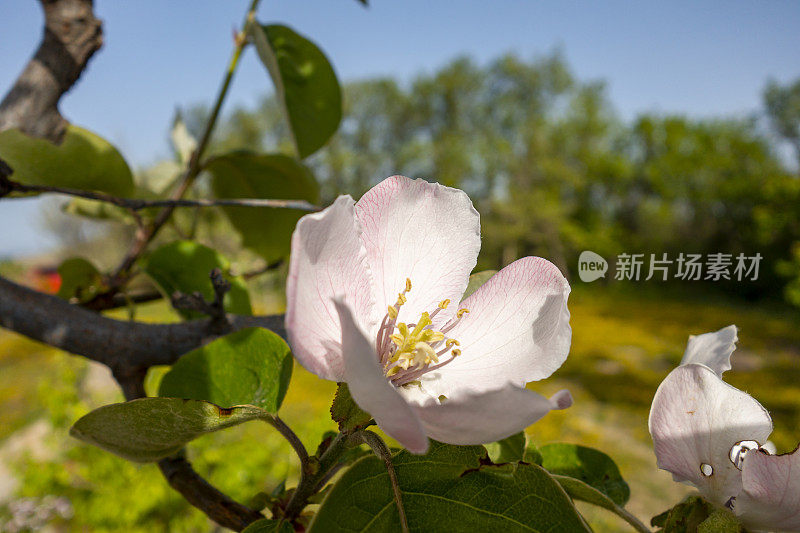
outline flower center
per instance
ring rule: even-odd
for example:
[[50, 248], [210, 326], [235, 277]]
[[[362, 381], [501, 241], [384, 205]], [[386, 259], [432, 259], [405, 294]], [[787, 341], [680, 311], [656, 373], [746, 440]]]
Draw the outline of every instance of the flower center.
[[[432, 329], [433, 318], [450, 304], [450, 300], [444, 300], [431, 312], [424, 311], [415, 323], [397, 322], [399, 310], [407, 302], [406, 295], [412, 288], [411, 280], [407, 278], [404, 291], [398, 294], [398, 301], [389, 307], [377, 334], [377, 355], [387, 378], [394, 386], [401, 386], [417, 382], [421, 376], [431, 371], [438, 369], [451, 362], [461, 353], [458, 340], [447, 337], [446, 333], [452, 329], [469, 310], [461, 309], [457, 312], [456, 317], [438, 330]], [[440, 362], [440, 357], [446, 356], [450, 358]]]

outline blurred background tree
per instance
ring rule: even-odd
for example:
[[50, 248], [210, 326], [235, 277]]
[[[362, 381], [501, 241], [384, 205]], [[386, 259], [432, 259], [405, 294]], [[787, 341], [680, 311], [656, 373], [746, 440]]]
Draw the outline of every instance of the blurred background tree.
[[[426, 177], [468, 191], [481, 214], [484, 240], [479, 267], [494, 270], [522, 255], [538, 255], [549, 258], [574, 276], [578, 253], [587, 248], [609, 258], [623, 252], [676, 256], [680, 253], [762, 254], [762, 271], [753, 283], [713, 283], [713, 287], [751, 299], [779, 299], [784, 295], [792, 303], [800, 302], [796, 245], [800, 239], [800, 187], [789, 162], [781, 158], [776, 138], [800, 146], [800, 80], [784, 87], [770, 81], [763, 96], [769, 130], [762, 128], [758, 113], [743, 119], [704, 119], [648, 113], [624, 122], [610, 104], [603, 83], [578, 81], [560, 52], [526, 61], [514, 55], [504, 55], [482, 67], [467, 57], [459, 57], [431, 74], [419, 76], [405, 88], [394, 79], [380, 78], [346, 84], [343, 126], [329, 144], [308, 161], [321, 183], [324, 204], [343, 192], [357, 197], [385, 176], [399, 174]], [[240, 108], [228, 114], [215, 147], [220, 150], [243, 144], [253, 149], [282, 149], [289, 141], [273, 97], [265, 97], [255, 109]], [[194, 106], [186, 115], [199, 117], [188, 124], [202, 123], [204, 106]]]

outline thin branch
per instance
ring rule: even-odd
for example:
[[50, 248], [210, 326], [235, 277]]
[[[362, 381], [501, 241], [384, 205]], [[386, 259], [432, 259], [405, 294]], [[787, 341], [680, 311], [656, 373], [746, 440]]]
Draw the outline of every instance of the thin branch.
[[314, 472], [303, 471], [301, 479], [284, 510], [284, 518], [289, 521], [294, 520], [300, 514], [307, 504], [309, 498], [317, 492], [320, 480], [324, 479], [331, 470], [337, 468], [341, 455], [349, 448], [349, 435], [345, 433], [339, 433], [325, 450], [319, 458], [317, 467]]
[[300, 460], [302, 467], [305, 469], [309, 461], [309, 456], [307, 451], [301, 440], [299, 438], [294, 432], [281, 418], [276, 415], [273, 415], [269, 418], [265, 418], [264, 421], [268, 423], [278, 430], [281, 434], [291, 445]]
[[150, 208], [168, 207], [173, 209], [177, 207], [189, 207], [196, 208], [224, 206], [292, 209], [311, 212], [317, 211], [321, 208], [303, 200], [263, 199], [250, 198], [230, 199], [163, 199], [149, 200], [118, 197], [106, 193], [63, 187], [36, 185], [27, 185], [0, 177], [0, 181], [4, 182], [0, 186], [0, 197], [11, 192], [30, 193], [52, 193], [105, 202], [134, 212]]
[[267, 263], [263, 266], [243, 273], [241, 275], [244, 280], [249, 280], [271, 271], [276, 270], [281, 267], [284, 263], [284, 259], [280, 259], [271, 263]]
[[409, 532], [406, 515], [402, 501], [402, 495], [391, 458], [391, 452], [381, 438], [376, 434], [367, 430], [363, 430], [355, 435], [361, 439], [363, 443], [367, 444], [378, 457], [383, 460], [390, 480], [400, 521], [401, 531], [405, 533]]
[[[199, 174], [201, 169], [201, 160], [208, 145], [224, 101], [226, 97], [240, 58], [247, 41], [244, 28], [236, 34], [234, 49], [212, 111], [197, 147], [190, 158], [185, 172], [178, 186], [171, 196], [170, 200], [176, 201], [181, 199]], [[137, 238], [115, 272], [113, 278], [112, 289], [120, 287], [127, 279], [127, 273], [141, 254], [170, 217], [174, 209], [174, 205], [168, 205], [158, 214], [147, 231]], [[255, 19], [256, 10], [260, 0], [251, 0], [243, 27]]]
[[262, 514], [237, 502], [211, 485], [195, 471], [183, 454], [178, 455], [158, 461], [158, 466], [170, 486], [178, 492], [191, 504], [202, 511], [220, 525], [235, 531], [241, 531], [253, 522], [265, 518]]

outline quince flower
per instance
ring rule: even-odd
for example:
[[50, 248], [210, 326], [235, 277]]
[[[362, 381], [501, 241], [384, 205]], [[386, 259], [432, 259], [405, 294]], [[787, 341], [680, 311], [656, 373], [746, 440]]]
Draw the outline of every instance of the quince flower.
[[573, 402], [568, 392], [562, 390], [549, 399], [524, 388], [527, 382], [543, 379], [553, 373], [566, 359], [572, 338], [567, 305], [569, 285], [556, 266], [541, 258], [525, 257], [504, 268], [465, 300], [461, 301], [480, 248], [480, 217], [464, 191], [394, 175], [368, 191], [356, 204], [350, 196], [341, 196], [326, 210], [300, 218], [293, 236], [287, 288], [286, 328], [294, 355], [305, 368], [324, 379], [346, 382], [356, 403], [369, 413], [383, 430], [415, 454], [427, 451], [429, 437], [452, 444], [478, 444], [502, 439], [527, 427], [551, 410], [567, 408]]
[[663, 380], [656, 393], [650, 410], [649, 425], [659, 468], [671, 472], [675, 480], [693, 484], [707, 500], [732, 510], [748, 529], [763, 531], [800, 531], [800, 451], [776, 456], [774, 446], [767, 440], [773, 428], [771, 417], [756, 399], [722, 381], [722, 374], [731, 368], [730, 358], [738, 339], [736, 326], [729, 326], [716, 332], [690, 337], [682, 363]]

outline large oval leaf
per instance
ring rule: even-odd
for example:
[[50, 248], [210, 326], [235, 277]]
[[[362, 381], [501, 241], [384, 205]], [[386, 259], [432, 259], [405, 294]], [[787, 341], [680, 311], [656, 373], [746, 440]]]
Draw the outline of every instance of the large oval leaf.
[[627, 502], [630, 496], [630, 489], [622, 477], [616, 464], [609, 456], [599, 450], [579, 445], [564, 443], [555, 443], [544, 446], [538, 449], [542, 457], [542, 466], [553, 474], [569, 476], [580, 480], [606, 495], [616, 504], [622, 506]]
[[342, 100], [341, 91], [335, 72], [326, 57], [316, 45], [287, 26], [250, 24], [249, 32], [262, 62], [266, 67], [276, 88], [276, 95], [287, 116], [299, 156], [305, 158], [323, 146], [337, 129], [342, 115]]
[[[486, 452], [481, 446], [453, 446], [432, 442], [429, 454], [417, 456], [404, 451], [397, 453], [393, 458], [410, 530], [428, 533], [462, 531], [492, 531], [515, 532], [545, 531], [570, 533], [589, 531], [568, 496], [546, 471], [536, 465], [482, 465]], [[358, 461], [340, 478], [324, 501], [309, 529], [310, 533], [355, 531], [368, 532], [400, 531], [400, 525], [387, 472], [383, 463], [373, 456]]]
[[[215, 195], [219, 198], [297, 199], [317, 203], [319, 194], [319, 188], [310, 171], [301, 163], [290, 157], [282, 155], [266, 155], [241, 151], [212, 158], [204, 167], [212, 174], [212, 187]], [[297, 210], [276, 208], [252, 207], [230, 207], [222, 207], [228, 218], [241, 235], [244, 245], [271, 262], [286, 256], [289, 252], [291, 235], [298, 220], [304, 213]]]
[[159, 390], [159, 396], [209, 401], [219, 406], [229, 408], [237, 405], [252, 404], [272, 413], [277, 412], [287, 391], [291, 376], [293, 360], [289, 347], [286, 342], [273, 332], [260, 328], [250, 328], [227, 335], [182, 356], [162, 379]]
[[115, 147], [94, 133], [74, 125], [69, 125], [61, 145], [57, 145], [47, 140], [29, 136], [15, 129], [0, 132], [0, 158], [6, 161], [14, 170], [12, 179], [22, 184], [57, 186], [88, 190], [97, 190], [120, 196], [130, 196], [134, 188], [132, 173], [127, 163]]
[[132, 461], [143, 462], [156, 461], [176, 453], [188, 442], [202, 435], [252, 420], [270, 416], [262, 410], [253, 406], [241, 406], [230, 409], [224, 409], [208, 402], [170, 398], [143, 398], [127, 402], [103, 406], [80, 418], [71, 428], [70, 435]]
[[[202, 244], [192, 241], [175, 241], [157, 249], [144, 261], [144, 270], [169, 298], [176, 290], [186, 294], [199, 291], [209, 302], [214, 299], [214, 293], [210, 278], [210, 272], [215, 268], [219, 268], [227, 275], [231, 264], [222, 254]], [[250, 301], [245, 282], [242, 278], [226, 275], [232, 286], [225, 296], [224, 307], [227, 312], [248, 315], [252, 313]], [[201, 318], [202, 314], [192, 311], [178, 310], [184, 318]]]

